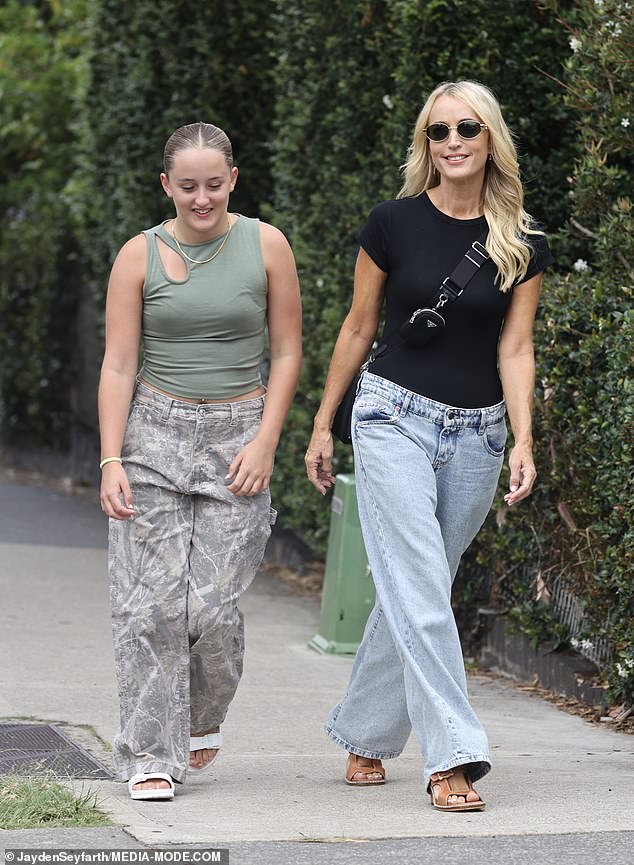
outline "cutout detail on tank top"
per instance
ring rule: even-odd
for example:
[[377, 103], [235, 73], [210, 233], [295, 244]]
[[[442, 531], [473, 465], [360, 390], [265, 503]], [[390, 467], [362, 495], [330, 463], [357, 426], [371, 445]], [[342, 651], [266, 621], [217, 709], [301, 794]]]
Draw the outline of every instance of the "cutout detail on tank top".
[[[188, 279], [189, 275], [189, 268], [187, 263], [183, 256], [176, 250], [171, 247], [161, 238], [157, 235], [155, 235], [156, 248], [165, 274], [170, 281], [182, 283]], [[176, 274], [175, 270], [181, 271]]]

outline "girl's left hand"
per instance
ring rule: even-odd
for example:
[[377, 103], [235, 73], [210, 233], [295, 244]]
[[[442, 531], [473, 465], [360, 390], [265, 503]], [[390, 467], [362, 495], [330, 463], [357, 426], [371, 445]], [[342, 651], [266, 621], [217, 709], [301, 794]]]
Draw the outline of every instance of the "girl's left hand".
[[504, 500], [509, 507], [529, 496], [532, 490], [537, 474], [532, 455], [532, 448], [528, 445], [516, 445], [510, 452], [509, 461], [510, 475], [509, 492], [504, 496]]
[[238, 496], [254, 496], [267, 490], [273, 469], [275, 449], [260, 441], [256, 438], [243, 447], [238, 453], [229, 467], [225, 480], [228, 490]]

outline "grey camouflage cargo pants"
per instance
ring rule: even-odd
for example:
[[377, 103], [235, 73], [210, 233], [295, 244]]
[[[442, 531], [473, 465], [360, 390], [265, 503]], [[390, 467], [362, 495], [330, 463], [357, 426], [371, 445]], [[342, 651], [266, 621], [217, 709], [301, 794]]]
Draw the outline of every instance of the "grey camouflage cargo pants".
[[114, 644], [120, 706], [120, 729], [114, 740], [113, 759], [119, 779], [126, 780], [137, 772], [166, 771], [177, 781], [184, 782], [188, 765], [190, 732], [199, 732], [222, 724], [242, 674], [244, 643], [242, 615], [237, 606], [238, 599], [251, 582], [261, 562], [274, 518], [269, 492], [241, 498], [228, 491], [224, 482], [228, 467], [241, 447], [254, 438], [261, 420], [264, 397], [231, 403], [194, 405], [166, 397], [138, 383], [132, 403], [122, 453], [123, 463], [131, 485], [135, 512], [133, 519], [109, 522], [109, 566]]

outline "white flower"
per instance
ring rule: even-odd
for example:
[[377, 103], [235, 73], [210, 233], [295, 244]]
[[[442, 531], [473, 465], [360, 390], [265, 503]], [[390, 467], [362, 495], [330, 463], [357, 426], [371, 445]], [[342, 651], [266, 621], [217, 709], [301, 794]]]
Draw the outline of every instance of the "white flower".
[[394, 106], [394, 104], [391, 98], [388, 94], [385, 94], [382, 98], [382, 102], [384, 106], [390, 110], [392, 110]]
[[580, 40], [573, 36], [569, 40], [569, 45], [571, 49], [575, 53], [581, 48], [582, 44]]
[[629, 127], [630, 125], [630, 118], [628, 117], [623, 117], [620, 122], [620, 125], [625, 128]]
[[604, 0], [595, 0], [595, 5], [598, 10], [602, 10], [604, 5]]
[[586, 260], [581, 259], [577, 259], [573, 266], [575, 270], [580, 273], [585, 271], [589, 269], [589, 266]]
[[628, 678], [628, 671], [624, 669], [622, 665], [619, 663], [616, 664], [617, 672], [618, 676], [622, 678]]
[[594, 648], [593, 644], [590, 640], [584, 639], [581, 643], [581, 648], [586, 651], [592, 650]]
[[572, 638], [570, 641], [570, 643], [573, 648], [577, 648], [579, 646], [579, 642], [576, 638]]
[[316, 285], [318, 288], [322, 288], [324, 284], [324, 280], [322, 278], [318, 278], [316, 281]]
[[611, 31], [611, 35], [614, 37], [619, 37], [622, 33], [622, 28], [619, 22], [610, 20], [606, 22], [605, 27], [606, 30]]
[[634, 659], [632, 658], [626, 658], [625, 661], [625, 665], [630, 669], [634, 668]]

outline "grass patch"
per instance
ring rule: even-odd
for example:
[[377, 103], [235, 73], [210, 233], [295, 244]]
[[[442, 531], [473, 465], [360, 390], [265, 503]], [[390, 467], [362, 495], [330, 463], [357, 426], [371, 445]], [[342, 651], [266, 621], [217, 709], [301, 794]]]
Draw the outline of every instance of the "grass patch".
[[99, 827], [112, 825], [111, 821], [97, 809], [97, 794], [89, 790], [82, 792], [77, 796], [69, 789], [50, 777], [32, 778], [0, 777], [0, 828], [5, 830], [70, 827]]

